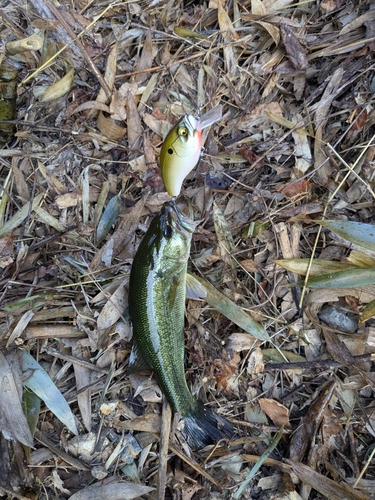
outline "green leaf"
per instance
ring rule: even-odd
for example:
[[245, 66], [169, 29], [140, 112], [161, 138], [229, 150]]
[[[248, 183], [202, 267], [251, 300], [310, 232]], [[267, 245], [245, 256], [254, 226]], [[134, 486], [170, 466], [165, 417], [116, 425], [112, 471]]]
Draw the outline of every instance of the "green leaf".
[[375, 252], [375, 225], [351, 221], [337, 221], [324, 220], [315, 222], [344, 238], [350, 242]]
[[53, 297], [53, 295], [49, 293], [42, 293], [44, 294], [39, 294], [12, 301], [2, 307], [2, 310], [10, 314], [16, 314], [16, 313], [20, 314], [25, 311], [32, 310], [39, 308], [45, 305], [47, 299], [51, 300]]
[[[356, 268], [355, 264], [351, 264], [346, 262], [331, 261], [322, 259], [313, 259], [310, 271], [310, 276], [321, 276], [322, 274], [326, 274], [349, 269]], [[288, 270], [297, 274], [306, 275], [310, 259], [295, 259], [287, 259], [273, 260], [276, 264]]]
[[253, 221], [247, 226], [245, 228], [242, 232], [241, 235], [242, 238], [256, 237], [257, 236], [263, 232], [268, 228], [269, 224], [268, 222]]
[[45, 371], [34, 359], [27, 351], [22, 351], [21, 355], [22, 371], [25, 372], [32, 372], [31, 376], [23, 382], [23, 385], [35, 393], [39, 398], [43, 400], [45, 404], [54, 414], [59, 420], [65, 424], [72, 433], [78, 434], [74, 417], [67, 402], [59, 390]]
[[33, 392], [26, 387], [23, 392], [22, 405], [23, 410], [29, 425], [30, 430], [33, 436], [35, 432], [39, 416], [41, 404], [41, 399]]
[[270, 337], [265, 329], [240, 307], [228, 298], [207, 281], [191, 273], [188, 273], [190, 285], [192, 280], [196, 280], [198, 283], [196, 289], [199, 290], [199, 285], [204, 288], [206, 295], [203, 297], [206, 302], [217, 310], [248, 333], [261, 341], [269, 341]]
[[[345, 288], [360, 287], [375, 284], [375, 268], [357, 268], [326, 274], [319, 277], [314, 277], [308, 280], [307, 288], [318, 289], [328, 288], [326, 289]], [[299, 286], [303, 286], [304, 282], [300, 281], [295, 285]]]
[[240, 498], [242, 494], [251, 480], [259, 470], [265, 461], [276, 447], [278, 444], [282, 436], [284, 428], [284, 424], [280, 429], [273, 441], [270, 444], [254, 466], [250, 471], [245, 479], [235, 494], [233, 498], [236, 499]]
[[98, 224], [96, 233], [97, 243], [100, 243], [107, 235], [118, 216], [122, 206], [121, 193], [111, 198], [107, 205], [101, 218]]
[[286, 361], [293, 362], [306, 362], [306, 358], [293, 352], [280, 349], [276, 349], [272, 348], [273, 349], [262, 349], [262, 353], [266, 362], [283, 363], [288, 362]]
[[[26, 387], [25, 387], [23, 392], [22, 401], [22, 407], [28, 423], [32, 435], [33, 437], [38, 423], [41, 404], [41, 399], [33, 392]], [[27, 461], [30, 462], [30, 447], [24, 445], [25, 447], [25, 452], [27, 457]]]
[[361, 251], [351, 251], [349, 255], [349, 256], [346, 257], [346, 261], [355, 266], [355, 267], [364, 268], [368, 268], [375, 267], [375, 259], [373, 258]]

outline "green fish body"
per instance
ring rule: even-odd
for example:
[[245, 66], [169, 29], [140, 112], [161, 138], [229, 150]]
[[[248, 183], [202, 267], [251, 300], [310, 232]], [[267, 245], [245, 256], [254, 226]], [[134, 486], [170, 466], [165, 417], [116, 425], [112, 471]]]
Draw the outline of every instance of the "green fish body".
[[129, 361], [128, 374], [148, 368], [153, 370], [160, 386], [172, 407], [174, 413], [179, 412], [183, 421], [182, 432], [193, 449], [201, 448], [232, 434], [231, 425], [223, 418], [215, 414], [198, 401], [194, 399], [187, 385], [184, 369], [184, 321], [186, 290], [186, 275], [192, 235], [196, 226], [193, 220], [182, 212], [173, 200], [164, 204], [158, 215], [154, 217], [148, 230], [142, 240], [134, 259], [130, 275], [129, 292], [129, 312], [133, 327], [133, 347]]

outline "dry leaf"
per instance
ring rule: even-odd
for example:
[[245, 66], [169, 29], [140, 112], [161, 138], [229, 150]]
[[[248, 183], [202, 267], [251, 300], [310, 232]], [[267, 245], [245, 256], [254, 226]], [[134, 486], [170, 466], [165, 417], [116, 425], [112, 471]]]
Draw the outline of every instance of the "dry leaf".
[[33, 447], [33, 438], [30, 431], [27, 420], [24, 414], [21, 403], [22, 393], [21, 373], [15, 362], [10, 365], [7, 359], [0, 350], [0, 429], [5, 439], [18, 441], [29, 447]]
[[106, 117], [102, 111], [100, 111], [98, 117], [97, 122], [97, 126], [101, 133], [108, 138], [113, 141], [120, 141], [124, 137], [126, 132], [126, 128], [119, 123], [121, 122], [117, 122], [110, 117]]
[[350, 486], [342, 481], [343, 482], [334, 481], [313, 470], [313, 469], [301, 463], [295, 462], [291, 460], [285, 460], [290, 466], [299, 479], [331, 500], [368, 500], [368, 496], [363, 494], [357, 490], [355, 490]]
[[259, 160], [259, 157], [250, 149], [244, 144], [242, 144], [239, 151], [242, 156], [248, 161], [250, 165], [256, 163], [255, 168], [259, 169], [264, 167], [264, 159]]
[[126, 287], [128, 280], [128, 278], [122, 282], [110, 297], [109, 297], [107, 302], [103, 308], [97, 320], [97, 324], [99, 329], [105, 329], [110, 327], [115, 324], [118, 320], [123, 314], [127, 305], [127, 298], [128, 296]]
[[283, 194], [289, 198], [292, 198], [298, 195], [305, 194], [309, 192], [314, 186], [314, 184], [306, 179], [301, 179], [299, 180], [294, 182], [284, 187], [281, 191]]
[[40, 97], [41, 102], [49, 102], [57, 99], [67, 94], [70, 90], [73, 84], [74, 76], [74, 70], [73, 68], [67, 72], [65, 76], [55, 83], [49, 87], [43, 94], [41, 98]]
[[138, 156], [139, 150], [141, 145], [143, 134], [143, 130], [137, 107], [132, 93], [128, 92], [126, 105], [127, 113], [128, 140], [128, 145], [129, 149], [134, 151], [134, 155]]
[[235, 379], [231, 379], [238, 371], [238, 366], [241, 359], [237, 352], [233, 351], [232, 357], [227, 362], [221, 359], [217, 359], [213, 361], [213, 365], [215, 370], [214, 373], [217, 383], [217, 389], [219, 392], [222, 388], [226, 391], [236, 391], [238, 383], [239, 382], [235, 383]]
[[109, 498], [112, 500], [131, 500], [147, 494], [154, 490], [154, 488], [133, 483], [115, 482], [108, 483], [104, 480], [94, 485], [88, 486], [79, 491], [70, 497], [69, 500], [103, 500], [103, 498]]
[[223, 48], [226, 71], [232, 75], [236, 74], [237, 63], [234, 49], [235, 45], [230, 44], [232, 40], [237, 40], [238, 36], [228, 15], [226, 11], [220, 3], [218, 5], [218, 21], [221, 32], [225, 43]]
[[6, 236], [2, 238], [0, 238], [0, 269], [4, 269], [5, 268], [9, 265], [13, 263], [14, 259], [13, 240], [11, 236]]
[[[78, 392], [77, 396], [77, 400], [83, 422], [88, 432], [92, 431], [91, 430], [91, 387], [93, 371], [77, 363], [73, 363], [74, 371], [76, 382], [76, 387]], [[72, 355], [80, 359], [80, 358], [88, 361], [89, 357], [89, 353], [87, 350], [77, 346], [72, 349]], [[81, 389], [86, 389], [82, 391]]]
[[[109, 53], [108, 57], [106, 61], [106, 67], [104, 77], [104, 79], [107, 84], [109, 89], [112, 90], [114, 86], [117, 67], [118, 49], [118, 43], [115, 43], [112, 47]], [[108, 97], [106, 91], [101, 87], [98, 95], [96, 99], [96, 103], [101, 103], [106, 104], [108, 101]], [[93, 107], [91, 112], [89, 113], [88, 118], [92, 118], [97, 115], [96, 110], [107, 111], [100, 107]]]
[[259, 403], [262, 410], [273, 422], [277, 427], [285, 426], [286, 428], [290, 427], [289, 416], [289, 410], [283, 405], [272, 399], [264, 398], [260, 398]]
[[125, 121], [127, 117], [126, 109], [125, 106], [124, 102], [120, 99], [119, 94], [117, 90], [114, 90], [111, 101], [109, 107], [109, 111], [113, 120], [121, 121]]
[[228, 350], [233, 350], [237, 352], [240, 352], [245, 350], [249, 350], [253, 349], [256, 344], [256, 340], [251, 336], [245, 333], [234, 333], [229, 336]]
[[143, 44], [143, 48], [141, 56], [138, 62], [134, 68], [134, 72], [140, 72], [137, 74], [132, 76], [132, 81], [137, 83], [139, 85], [148, 79], [148, 74], [143, 72], [148, 69], [152, 67], [152, 62], [154, 57], [153, 48], [153, 43], [151, 34], [151, 30], [147, 30], [146, 38]]
[[306, 50], [302, 46], [291, 28], [285, 23], [281, 23], [280, 28], [281, 34], [287, 53], [292, 64], [295, 69], [300, 70], [306, 70], [308, 66], [308, 62], [306, 54]]

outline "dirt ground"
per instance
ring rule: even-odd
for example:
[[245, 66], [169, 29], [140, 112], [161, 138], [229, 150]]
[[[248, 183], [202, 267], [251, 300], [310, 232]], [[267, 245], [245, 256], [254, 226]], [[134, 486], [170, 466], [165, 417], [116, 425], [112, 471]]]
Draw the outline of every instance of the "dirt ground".
[[[359, 500], [375, 498], [375, 228], [375, 162], [375, 7], [372, 1], [245, 0], [169, 1], [1, 0], [0, 17], [0, 93], [0, 497], [12, 499], [165, 499]], [[168, 131], [185, 114], [205, 113], [221, 104], [223, 117], [204, 131], [204, 151], [199, 165], [185, 180], [182, 193], [191, 199], [198, 224], [193, 236], [189, 267], [207, 286], [207, 298], [186, 301], [185, 374], [192, 394], [233, 424], [234, 438], [193, 452], [185, 442], [152, 374], [126, 375], [132, 332], [127, 312], [129, 272], [135, 252], [152, 219], [168, 197], [159, 170], [159, 150]]]

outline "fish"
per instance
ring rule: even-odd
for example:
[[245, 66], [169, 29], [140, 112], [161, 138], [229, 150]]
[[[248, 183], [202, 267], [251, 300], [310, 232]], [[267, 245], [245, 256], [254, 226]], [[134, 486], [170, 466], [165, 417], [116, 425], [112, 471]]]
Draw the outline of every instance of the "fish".
[[185, 115], [168, 133], [163, 143], [160, 154], [160, 167], [163, 181], [168, 194], [174, 197], [179, 196], [183, 181], [199, 162], [201, 156], [202, 146], [202, 133], [203, 129], [218, 121], [222, 115], [222, 106], [218, 105], [200, 118], [199, 116]]
[[164, 204], [159, 212], [153, 219], [139, 246], [134, 258], [130, 274], [129, 287], [129, 314], [133, 328], [133, 344], [129, 359], [127, 373], [133, 373], [147, 369], [152, 369], [160, 387], [171, 405], [174, 414], [180, 414], [180, 427], [183, 435], [192, 449], [199, 449], [216, 442], [225, 437], [231, 437], [233, 433], [232, 425], [224, 418], [216, 414], [193, 397], [187, 385], [184, 368], [184, 328], [187, 268], [192, 236], [197, 224], [191, 217], [191, 210], [189, 216], [181, 210], [174, 199]]

